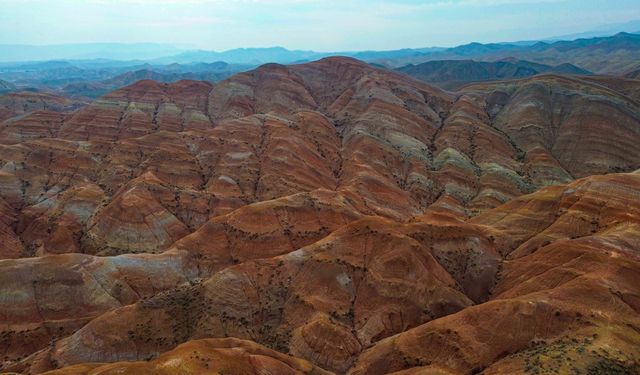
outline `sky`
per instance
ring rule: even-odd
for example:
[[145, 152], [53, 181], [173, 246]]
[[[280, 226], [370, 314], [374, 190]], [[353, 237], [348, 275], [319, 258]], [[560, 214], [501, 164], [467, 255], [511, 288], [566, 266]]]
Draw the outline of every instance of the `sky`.
[[358, 0], [0, 0], [0, 44], [52, 44], [106, 42], [151, 42], [177, 44], [182, 47], [221, 50], [243, 47], [260, 47], [281, 46], [291, 49], [326, 51], [379, 50], [438, 46], [447, 47], [473, 42], [497, 42], [539, 39], [592, 30], [598, 26], [640, 19], [640, 0]]

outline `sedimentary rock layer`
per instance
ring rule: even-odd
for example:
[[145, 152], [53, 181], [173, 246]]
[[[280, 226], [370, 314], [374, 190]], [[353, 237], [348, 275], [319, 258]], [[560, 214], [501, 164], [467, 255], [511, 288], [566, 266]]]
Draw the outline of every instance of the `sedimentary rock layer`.
[[353, 59], [331, 58], [311, 63], [286, 66], [270, 64], [214, 84], [185, 80], [170, 84], [142, 80], [76, 110], [43, 108], [10, 115], [0, 126], [0, 356], [3, 370], [32, 374], [61, 368], [58, 373], [159, 372], [193, 371], [309, 373], [487, 374], [556, 371], [592, 372], [612, 368], [630, 373], [638, 370], [640, 335], [639, 321], [640, 175], [640, 111], [634, 79], [549, 75], [468, 86], [458, 93], [448, 93], [394, 72], [380, 70]]

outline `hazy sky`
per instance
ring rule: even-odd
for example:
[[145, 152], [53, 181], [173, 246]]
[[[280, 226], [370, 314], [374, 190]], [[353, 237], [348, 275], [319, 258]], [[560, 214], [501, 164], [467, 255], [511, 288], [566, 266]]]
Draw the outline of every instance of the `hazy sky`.
[[86, 42], [159, 42], [190, 45], [194, 47], [219, 50], [241, 47], [264, 47], [277, 45], [295, 49], [311, 49], [325, 51], [379, 49], [394, 49], [406, 47], [451, 46], [474, 41], [484, 42], [535, 39], [590, 30], [604, 24], [618, 23], [640, 18], [640, 0], [360, 0], [0, 0], [0, 43], [52, 44]]

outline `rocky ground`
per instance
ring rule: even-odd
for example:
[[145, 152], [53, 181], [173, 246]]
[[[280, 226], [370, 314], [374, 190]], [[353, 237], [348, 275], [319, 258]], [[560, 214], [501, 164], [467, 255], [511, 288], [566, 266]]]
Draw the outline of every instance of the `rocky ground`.
[[269, 64], [218, 83], [184, 81], [168, 84], [142, 80], [79, 108], [60, 98], [47, 105], [25, 107], [0, 97], [7, 119], [0, 124], [0, 358], [3, 371], [23, 373], [80, 374], [142, 373], [415, 374], [637, 374], [640, 367], [640, 172], [640, 81], [620, 78], [549, 75], [468, 86], [456, 93], [443, 91], [398, 73], [377, 69], [350, 58], [330, 58], [311, 63], [286, 66]]

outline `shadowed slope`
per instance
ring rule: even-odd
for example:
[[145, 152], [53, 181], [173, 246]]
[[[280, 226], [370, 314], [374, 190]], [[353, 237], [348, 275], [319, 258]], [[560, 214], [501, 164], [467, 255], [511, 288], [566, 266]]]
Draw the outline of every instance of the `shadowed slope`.
[[[506, 262], [490, 301], [418, 327], [378, 343], [362, 355], [350, 374], [381, 374], [412, 367], [442, 366], [456, 373], [470, 374], [488, 368], [485, 373], [533, 371], [557, 370], [575, 368], [585, 373], [605, 363], [617, 366], [626, 374], [638, 371], [640, 312], [637, 274], [640, 263], [637, 244], [639, 231], [635, 206], [628, 211], [617, 204], [628, 201], [624, 197], [640, 193], [640, 174], [629, 174], [588, 178], [562, 188], [548, 188], [483, 214], [474, 220], [488, 225], [497, 242], [510, 241], [521, 243], [531, 236], [541, 236], [548, 231], [557, 232], [562, 225], [566, 231], [579, 230], [580, 226], [567, 225], [567, 219], [580, 222], [595, 213], [604, 225], [590, 228], [580, 237], [550, 238], [527, 255], [520, 249], [510, 254], [522, 254], [516, 259]], [[522, 236], [492, 231], [501, 228], [518, 228], [529, 233]], [[568, 212], [558, 218], [554, 215], [566, 200], [573, 201]], [[506, 243], [503, 248], [513, 247]]]
[[438, 263], [427, 248], [415, 240], [394, 230], [394, 222], [371, 218], [353, 223], [314, 244], [281, 257], [246, 262], [219, 272], [202, 283], [180, 287], [136, 304], [104, 315], [33, 359], [32, 370], [49, 367], [50, 358], [61, 364], [120, 359], [138, 359], [170, 349], [177, 344], [193, 338], [232, 336], [251, 339], [274, 348], [309, 358], [322, 367], [343, 372], [348, 369], [356, 355], [370, 343], [418, 324], [461, 309], [471, 304], [470, 300], [460, 292], [454, 280]]

